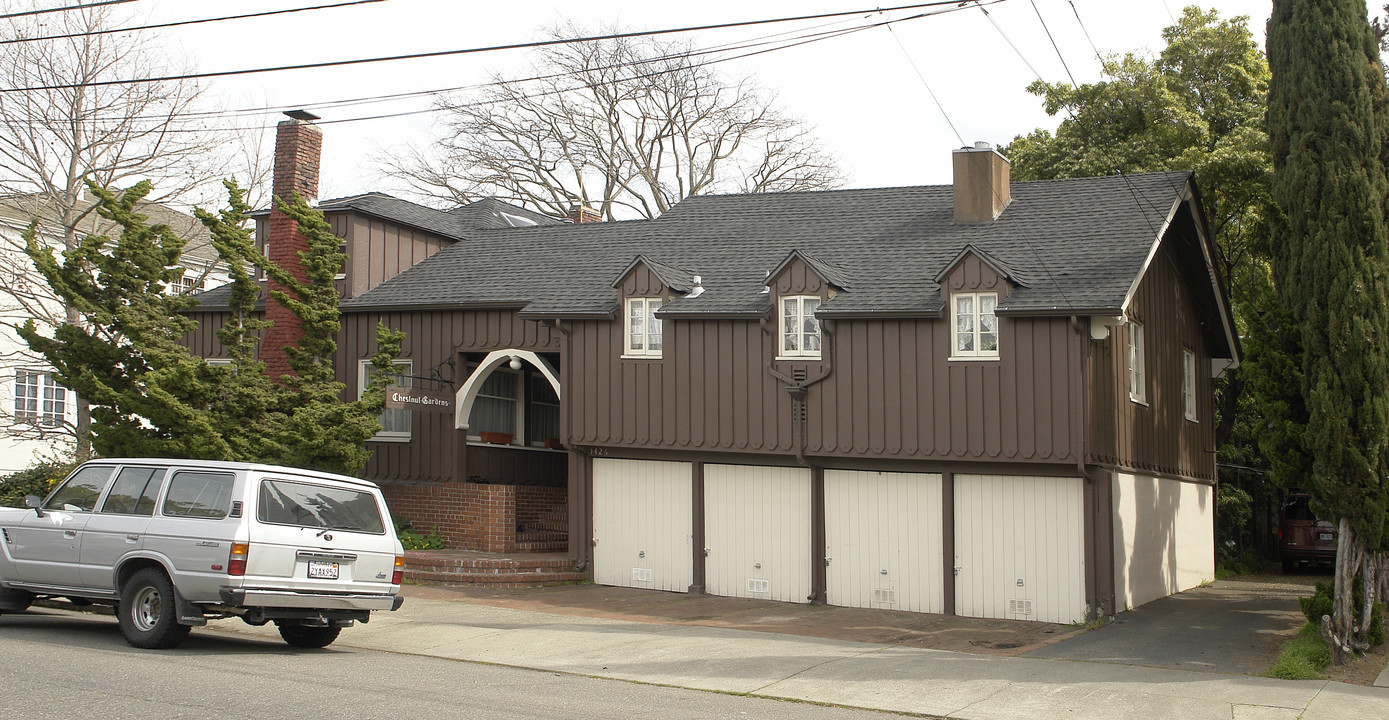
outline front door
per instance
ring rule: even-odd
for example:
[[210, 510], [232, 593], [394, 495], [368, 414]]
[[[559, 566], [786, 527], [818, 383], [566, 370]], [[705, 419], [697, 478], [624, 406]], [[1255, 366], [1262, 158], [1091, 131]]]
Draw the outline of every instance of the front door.
[[82, 584], [79, 569], [79, 555], [83, 532], [102, 493], [114, 470], [113, 466], [98, 465], [83, 467], [51, 494], [39, 511], [26, 514], [19, 526], [15, 528], [11, 546], [16, 580], [26, 583], [56, 587], [81, 588]]

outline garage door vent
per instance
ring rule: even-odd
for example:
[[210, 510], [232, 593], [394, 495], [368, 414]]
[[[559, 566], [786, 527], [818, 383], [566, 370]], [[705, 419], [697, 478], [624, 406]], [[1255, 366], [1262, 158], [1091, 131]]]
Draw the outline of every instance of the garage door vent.
[[896, 605], [897, 601], [895, 589], [888, 589], [878, 588], [873, 590], [872, 604], [877, 605]]
[[767, 579], [748, 578], [747, 583], [747, 590], [749, 593], [770, 594], [770, 581]]
[[632, 581], [635, 583], [648, 583], [653, 582], [653, 570], [648, 568], [632, 568]]
[[1033, 601], [1030, 599], [1009, 599], [1008, 604], [1008, 611], [1010, 615], [1033, 615], [1034, 611], [1033, 606]]

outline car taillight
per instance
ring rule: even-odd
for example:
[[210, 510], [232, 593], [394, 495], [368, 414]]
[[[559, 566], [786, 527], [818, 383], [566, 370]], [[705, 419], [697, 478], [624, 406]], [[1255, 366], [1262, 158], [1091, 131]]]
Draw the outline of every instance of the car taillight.
[[404, 569], [404, 556], [396, 556], [394, 562], [394, 570], [392, 576], [391, 583], [394, 585], [402, 585]]
[[228, 574], [234, 576], [244, 576], [246, 572], [249, 547], [248, 543], [232, 543], [228, 565]]

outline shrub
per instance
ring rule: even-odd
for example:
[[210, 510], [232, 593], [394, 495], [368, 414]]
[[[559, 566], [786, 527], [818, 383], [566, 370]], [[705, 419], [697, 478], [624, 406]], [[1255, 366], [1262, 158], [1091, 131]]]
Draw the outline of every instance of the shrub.
[[411, 530], [410, 520], [393, 515], [392, 519], [395, 526], [397, 535], [404, 549], [409, 550], [421, 550], [442, 549], [445, 545], [444, 539], [437, 533], [437, 528], [431, 529], [426, 533], [422, 533]]
[[1333, 599], [1334, 586], [1324, 582], [1315, 582], [1315, 593], [1309, 597], [1298, 598], [1303, 612], [1309, 622], [1320, 626], [1321, 618], [1325, 615], [1331, 615], [1334, 606]]
[[43, 497], [76, 466], [73, 462], [44, 462], [31, 467], [0, 478], [0, 506], [17, 507], [24, 507], [24, 496], [31, 494]]

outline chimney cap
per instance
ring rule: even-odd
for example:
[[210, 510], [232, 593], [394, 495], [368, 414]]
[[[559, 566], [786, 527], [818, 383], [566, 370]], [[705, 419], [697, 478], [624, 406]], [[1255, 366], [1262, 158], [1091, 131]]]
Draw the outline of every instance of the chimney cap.
[[314, 121], [320, 119], [320, 117], [305, 110], [301, 109], [285, 111], [283, 114], [293, 119], [303, 121]]

